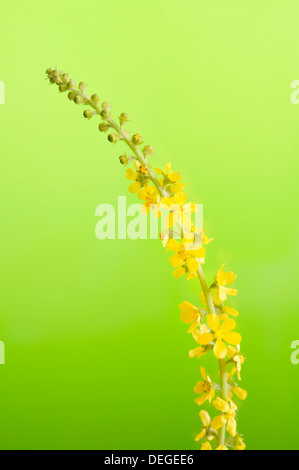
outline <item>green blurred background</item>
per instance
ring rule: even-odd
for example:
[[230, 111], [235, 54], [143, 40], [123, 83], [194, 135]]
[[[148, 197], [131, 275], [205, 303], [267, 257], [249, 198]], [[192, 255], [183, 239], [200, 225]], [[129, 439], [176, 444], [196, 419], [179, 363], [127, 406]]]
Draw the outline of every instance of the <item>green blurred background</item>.
[[[131, 115], [130, 130], [141, 132], [146, 142], [155, 146], [154, 166], [162, 166], [170, 160], [188, 186], [189, 199], [204, 203], [206, 228], [215, 241], [209, 248], [205, 271], [210, 282], [223, 261], [238, 274], [239, 297], [229, 304], [240, 309], [239, 328], [244, 338], [243, 349], [247, 357], [242, 384], [250, 393], [239, 412], [239, 427], [250, 449], [297, 449], [299, 366], [290, 364], [291, 342], [298, 339], [297, 292], [295, 280], [298, 275], [298, 189], [299, 107], [290, 103], [291, 82], [299, 78], [298, 1], [205, 1], [200, 0], [104, 1], [41, 2], [32, 1], [2, 3], [0, 25], [1, 53], [0, 78], [6, 85], [6, 104], [0, 106], [1, 144], [1, 301], [0, 338], [6, 344], [6, 365], [0, 367], [0, 449], [199, 449], [192, 439], [202, 429], [192, 388], [199, 379], [200, 361], [188, 359], [188, 352], [195, 344], [179, 319], [178, 304], [184, 300], [198, 303], [199, 283], [176, 279], [158, 240], [98, 240], [95, 236], [95, 208], [102, 202], [116, 204], [118, 195], [127, 195], [128, 182], [118, 161], [123, 145], [112, 147], [98, 131], [96, 121], [84, 122], [81, 107], [76, 107], [44, 80], [44, 70], [51, 65], [70, 72], [74, 79], [88, 81], [91, 91], [110, 101], [116, 116], [123, 110]], [[216, 380], [215, 360], [203, 360]], [[130, 194], [128, 204], [137, 201]]]

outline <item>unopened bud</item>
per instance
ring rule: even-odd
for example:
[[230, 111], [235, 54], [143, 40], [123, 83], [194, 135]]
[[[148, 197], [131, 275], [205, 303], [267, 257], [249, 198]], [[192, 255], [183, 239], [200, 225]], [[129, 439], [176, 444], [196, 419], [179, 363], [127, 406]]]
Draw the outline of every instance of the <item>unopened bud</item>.
[[126, 156], [128, 155], [121, 155], [119, 158], [121, 164], [123, 165], [127, 165], [129, 161], [128, 157]]
[[102, 121], [99, 125], [99, 130], [102, 132], [106, 132], [110, 127], [110, 125], [103, 121], [103, 123]]
[[146, 157], [151, 156], [154, 154], [154, 150], [152, 146], [148, 145], [146, 145], [143, 149], [143, 153]]
[[79, 89], [84, 93], [87, 89], [87, 84], [83, 82], [80, 82], [79, 85]]
[[67, 85], [69, 89], [75, 89], [76, 87], [76, 82], [74, 80], [70, 80]]
[[69, 92], [68, 95], [69, 100], [74, 100], [76, 97], [77, 96], [75, 92]]
[[93, 94], [91, 97], [91, 99], [92, 103], [96, 106], [98, 106], [100, 101], [99, 96], [97, 94]]
[[102, 108], [106, 110], [110, 110], [111, 108], [111, 104], [107, 102], [103, 102], [105, 103], [102, 103]]
[[105, 109], [103, 109], [100, 114], [101, 114], [101, 116], [103, 119], [108, 120], [110, 117], [110, 111]]
[[62, 76], [63, 81], [66, 83], [68, 83], [70, 81], [70, 77], [68, 73], [64, 73]]
[[59, 91], [62, 92], [64, 92], [68, 90], [68, 87], [65, 85], [60, 85], [59, 87]]
[[109, 134], [108, 137], [108, 141], [115, 144], [118, 140], [118, 135], [115, 133], [111, 133], [113, 134]]
[[135, 134], [132, 138], [132, 143], [135, 145], [140, 145], [142, 142], [142, 136], [139, 134]]
[[87, 109], [85, 110], [84, 111], [83, 116], [87, 119], [91, 119], [94, 115], [95, 114], [92, 110], [88, 109]]
[[121, 115], [119, 117], [120, 124], [121, 126], [130, 120], [128, 114], [124, 113], [121, 113]]
[[77, 95], [74, 100], [75, 103], [78, 104], [82, 104], [84, 102], [83, 98], [79, 95]]

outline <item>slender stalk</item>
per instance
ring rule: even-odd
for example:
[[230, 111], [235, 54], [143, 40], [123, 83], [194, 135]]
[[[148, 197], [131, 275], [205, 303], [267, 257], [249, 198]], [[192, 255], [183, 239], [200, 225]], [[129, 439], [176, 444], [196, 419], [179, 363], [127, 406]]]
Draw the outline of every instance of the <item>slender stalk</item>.
[[[227, 401], [228, 397], [228, 389], [227, 384], [228, 386], [227, 377], [227, 365], [225, 359], [221, 359], [219, 360], [220, 382], [221, 392], [220, 394], [222, 399], [226, 401]], [[222, 446], [225, 445], [226, 425], [223, 426], [223, 427], [219, 429], [218, 438], [218, 446]]]

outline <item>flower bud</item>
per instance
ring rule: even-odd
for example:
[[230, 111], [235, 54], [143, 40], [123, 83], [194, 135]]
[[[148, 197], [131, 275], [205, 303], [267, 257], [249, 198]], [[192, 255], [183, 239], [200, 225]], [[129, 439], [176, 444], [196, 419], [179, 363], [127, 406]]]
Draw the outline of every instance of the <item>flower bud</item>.
[[152, 146], [148, 145], [147, 145], [143, 148], [143, 152], [144, 156], [148, 157], [153, 155], [154, 154], [154, 150]]
[[59, 85], [59, 90], [60, 92], [64, 92], [68, 90], [68, 87], [65, 85]]
[[68, 73], [64, 73], [62, 76], [63, 81], [66, 83], [68, 83], [70, 81], [70, 77]]
[[121, 155], [119, 158], [121, 164], [123, 165], [127, 165], [129, 161], [128, 157], [126, 156], [128, 155]]
[[69, 89], [75, 89], [76, 87], [76, 82], [74, 80], [70, 80], [67, 85]]
[[99, 125], [99, 128], [100, 132], [106, 132], [108, 129], [109, 131], [110, 125], [103, 121], [103, 123], [102, 121]]
[[100, 102], [99, 96], [97, 94], [93, 94], [91, 97], [91, 100], [94, 105], [97, 106], [99, 105], [99, 100]]
[[132, 138], [132, 143], [135, 145], [140, 145], [142, 142], [142, 136], [139, 134], [135, 134]]
[[80, 82], [79, 85], [79, 89], [84, 93], [87, 89], [87, 84], [83, 82]]
[[75, 103], [78, 104], [82, 104], [84, 102], [83, 98], [79, 95], [77, 95], [74, 100]]
[[102, 109], [109, 110], [111, 109], [111, 104], [107, 102], [103, 102], [105, 103], [102, 103]]
[[94, 111], [91, 110], [91, 109], [88, 109], [84, 110], [83, 116], [87, 119], [91, 119], [94, 115], [95, 114]]
[[112, 133], [108, 135], [108, 141], [115, 144], [118, 140], [119, 138], [117, 134], [116, 133]]
[[74, 100], [76, 97], [77, 96], [75, 92], [69, 92], [68, 95], [69, 100]]
[[105, 109], [103, 109], [100, 114], [101, 114], [101, 116], [103, 119], [108, 120], [110, 117], [110, 111]]
[[130, 120], [128, 114], [124, 113], [120, 113], [122, 114], [119, 116], [120, 125], [122, 126], [123, 125]]

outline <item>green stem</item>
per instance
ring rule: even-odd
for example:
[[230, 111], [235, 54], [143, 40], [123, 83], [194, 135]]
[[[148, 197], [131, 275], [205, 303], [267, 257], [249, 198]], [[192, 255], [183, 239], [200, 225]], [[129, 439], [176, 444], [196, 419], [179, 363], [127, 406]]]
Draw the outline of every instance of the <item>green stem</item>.
[[[220, 383], [221, 391], [220, 395], [223, 400], [227, 402], [228, 396], [228, 392], [227, 371], [227, 365], [225, 359], [220, 359], [219, 361], [220, 379]], [[226, 425], [221, 428], [220, 429], [218, 435], [218, 446], [222, 446], [225, 445]]]

